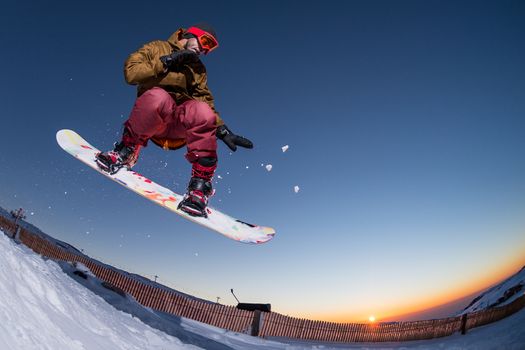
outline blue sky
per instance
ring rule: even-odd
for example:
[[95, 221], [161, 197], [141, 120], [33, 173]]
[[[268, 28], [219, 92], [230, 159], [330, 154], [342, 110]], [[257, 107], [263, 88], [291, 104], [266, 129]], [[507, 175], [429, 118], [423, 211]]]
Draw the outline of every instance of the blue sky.
[[[331, 320], [360, 320], [373, 313], [379, 318], [434, 305], [474, 292], [524, 264], [525, 232], [525, 48], [523, 44], [525, 5], [519, 1], [328, 1], [307, 3], [293, 1], [214, 2], [210, 1], [146, 4], [134, 1], [110, 2], [21, 1], [7, 3], [0, 15], [3, 71], [0, 152], [0, 205], [6, 208], [25, 207], [30, 221], [57, 238], [70, 242], [94, 257], [152, 278], [157, 273], [160, 282], [207, 299], [233, 304], [230, 287], [245, 301], [271, 302], [277, 312], [293, 315]], [[102, 177], [63, 152], [54, 142], [57, 129], [73, 128], [95, 145], [107, 149], [115, 142], [135, 98], [135, 88], [125, 84], [122, 65], [129, 54], [150, 40], [167, 39], [173, 31], [200, 21], [212, 23], [217, 31], [221, 48], [204, 58], [218, 111], [232, 130], [253, 140], [256, 148], [232, 153], [221, 144], [216, 194], [211, 205], [249, 222], [275, 227], [279, 235], [269, 244], [254, 247], [235, 243], [182, 219]], [[137, 170], [163, 185], [183, 193], [191, 170], [181, 152], [165, 152], [151, 145], [143, 151]], [[270, 173], [261, 164], [274, 165]], [[291, 146], [285, 154], [280, 149], [286, 144]]]

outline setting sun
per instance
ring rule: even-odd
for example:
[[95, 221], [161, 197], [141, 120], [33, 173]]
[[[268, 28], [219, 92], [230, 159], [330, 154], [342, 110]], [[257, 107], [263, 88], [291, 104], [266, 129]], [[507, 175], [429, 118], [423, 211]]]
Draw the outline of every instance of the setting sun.
[[372, 316], [369, 316], [368, 321], [372, 323], [376, 321], [376, 319], [374, 315], [370, 315]]

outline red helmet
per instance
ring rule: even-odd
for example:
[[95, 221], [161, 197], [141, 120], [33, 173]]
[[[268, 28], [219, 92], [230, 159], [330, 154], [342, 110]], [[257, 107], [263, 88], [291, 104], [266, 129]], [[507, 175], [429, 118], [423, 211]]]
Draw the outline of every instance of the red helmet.
[[196, 37], [198, 41], [200, 46], [204, 52], [205, 55], [217, 48], [219, 45], [218, 41], [216, 37], [215, 32], [212, 28], [207, 25], [196, 25], [186, 29], [186, 33]]

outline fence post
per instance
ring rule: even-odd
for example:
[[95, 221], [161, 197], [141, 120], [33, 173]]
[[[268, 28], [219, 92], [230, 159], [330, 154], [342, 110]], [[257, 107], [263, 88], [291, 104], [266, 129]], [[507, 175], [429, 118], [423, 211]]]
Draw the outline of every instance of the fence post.
[[14, 239], [14, 238], [16, 234], [17, 227], [16, 226], [11, 230], [10, 228], [8, 233], [7, 231], [6, 234], [7, 234], [9, 238]]
[[16, 229], [15, 233], [14, 233], [12, 238], [15, 240], [13, 241], [20, 242], [20, 237], [21, 227], [19, 224]]
[[463, 314], [461, 318], [461, 334], [464, 335], [467, 333], [467, 314]]
[[262, 323], [262, 312], [259, 310], [254, 310], [253, 319], [251, 329], [251, 336], [259, 336], [260, 330]]

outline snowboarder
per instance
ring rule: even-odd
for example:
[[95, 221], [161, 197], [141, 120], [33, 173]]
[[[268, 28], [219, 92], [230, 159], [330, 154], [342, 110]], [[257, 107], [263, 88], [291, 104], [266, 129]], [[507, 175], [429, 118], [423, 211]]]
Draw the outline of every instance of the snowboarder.
[[214, 99], [207, 85], [206, 69], [199, 56], [211, 52], [219, 46], [216, 33], [212, 27], [202, 22], [187, 29], [181, 28], [171, 35], [167, 41], [154, 41], [146, 44], [129, 56], [125, 63], [124, 73], [127, 83], [138, 86], [137, 98], [128, 119], [125, 123], [121, 141], [116, 143], [114, 149], [97, 155], [96, 160], [99, 167], [109, 173], [114, 173], [123, 167], [132, 168], [136, 163], [142, 146], [146, 146], [149, 140], [166, 149], [177, 149], [187, 145], [186, 159], [192, 164], [191, 178], [186, 193], [178, 208], [191, 215], [206, 217], [206, 209], [209, 198], [213, 193], [212, 181], [217, 165], [217, 138], [223, 141], [234, 152], [238, 147], [253, 148], [252, 141], [234, 134], [224, 123], [214, 106]]

